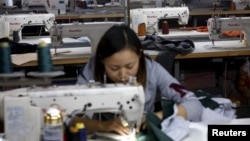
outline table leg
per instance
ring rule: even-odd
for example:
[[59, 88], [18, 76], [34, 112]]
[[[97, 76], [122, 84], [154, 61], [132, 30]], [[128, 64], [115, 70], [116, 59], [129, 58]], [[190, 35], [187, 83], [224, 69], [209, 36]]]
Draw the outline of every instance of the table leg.
[[180, 62], [177, 60], [175, 60], [174, 67], [174, 77], [178, 80], [180, 81]]

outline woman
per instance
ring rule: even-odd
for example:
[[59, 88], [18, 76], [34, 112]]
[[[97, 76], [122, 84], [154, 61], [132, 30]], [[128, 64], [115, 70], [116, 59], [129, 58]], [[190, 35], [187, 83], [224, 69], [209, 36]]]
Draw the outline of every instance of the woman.
[[[116, 25], [107, 30], [107, 31], [100, 40], [96, 51], [95, 56], [91, 57], [89, 61], [80, 73], [78, 80], [79, 85], [88, 83], [92, 80], [103, 83], [127, 83], [130, 76], [135, 76], [138, 82], [143, 85], [145, 93], [145, 112], [153, 112], [154, 108], [155, 100], [158, 94], [166, 98], [174, 101], [178, 106], [178, 116], [183, 116], [186, 120], [198, 121], [202, 112], [202, 105], [195, 97], [193, 93], [187, 90], [160, 65], [149, 57], [144, 55], [143, 49], [140, 41], [136, 34], [132, 29], [125, 25]], [[128, 134], [130, 129], [123, 127], [119, 117], [103, 121], [84, 118], [76, 118], [74, 122], [80, 121], [84, 122], [87, 129], [88, 130], [107, 132], [116, 132], [122, 135]], [[162, 118], [162, 112], [158, 112], [157, 115]]]

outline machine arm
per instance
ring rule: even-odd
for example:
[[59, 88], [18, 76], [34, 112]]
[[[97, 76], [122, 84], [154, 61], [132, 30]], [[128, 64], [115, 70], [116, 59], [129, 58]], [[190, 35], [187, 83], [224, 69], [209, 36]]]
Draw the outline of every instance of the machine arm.
[[81, 23], [63, 24], [57, 24], [51, 27], [50, 33], [51, 41], [52, 46], [56, 48], [60, 47], [63, 43], [62, 39], [66, 37], [79, 37], [86, 36], [90, 38], [92, 50], [92, 53], [94, 53], [97, 46], [97, 44], [104, 33], [112, 26], [116, 24], [121, 24], [124, 22], [84, 22], [86, 23]]

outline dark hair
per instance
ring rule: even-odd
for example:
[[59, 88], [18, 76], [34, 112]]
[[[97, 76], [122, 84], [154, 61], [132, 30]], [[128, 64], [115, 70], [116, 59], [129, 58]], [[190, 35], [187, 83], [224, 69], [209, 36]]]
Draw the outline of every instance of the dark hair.
[[144, 56], [143, 48], [141, 42], [134, 31], [128, 26], [124, 24], [118, 24], [120, 25], [115, 25], [106, 31], [100, 40], [97, 46], [95, 57], [95, 69], [94, 74], [95, 80], [98, 82], [102, 82], [103, 84], [105, 70], [103, 62], [104, 59], [111, 56], [115, 53], [128, 48], [132, 50], [139, 56], [140, 56], [138, 72], [137, 73], [137, 81], [143, 85], [145, 88], [147, 77], [146, 72], [145, 54]]

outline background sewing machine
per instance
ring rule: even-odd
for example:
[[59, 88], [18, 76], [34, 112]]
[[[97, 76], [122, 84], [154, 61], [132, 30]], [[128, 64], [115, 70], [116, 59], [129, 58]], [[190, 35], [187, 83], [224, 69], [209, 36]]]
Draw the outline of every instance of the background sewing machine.
[[219, 40], [221, 36], [221, 32], [224, 31], [228, 31], [239, 30], [244, 32], [244, 42], [245, 46], [248, 46], [247, 42], [249, 42], [250, 40], [250, 28], [249, 30], [250, 24], [250, 17], [229, 17], [225, 18], [213, 17], [211, 18], [209, 18], [207, 22], [208, 32], [209, 38], [212, 42], [212, 43], [214, 47], [214, 42], [215, 40]]
[[[39, 37], [42, 33], [42, 31], [41, 26], [45, 31], [49, 32], [50, 29], [53, 24], [54, 26], [55, 19], [55, 15], [51, 13], [40, 14], [36, 14], [32, 13], [33, 14], [9, 14], [1, 15], [0, 18], [1, 23], [2, 27], [0, 31], [0, 37], [7, 37], [12, 36], [14, 31], [17, 31], [20, 39], [22, 39], [22, 30], [26, 27], [38, 27], [36, 31]], [[31, 31], [33, 30], [28, 30]]]
[[66, 8], [69, 4], [68, 0], [9, 0], [13, 2], [10, 2], [6, 3], [6, 1], [4, 0], [3, 0], [0, 1], [2, 7], [3, 6], [8, 13], [20, 13], [20, 11], [22, 11], [21, 13], [27, 13], [36, 11], [36, 13], [53, 13], [56, 15], [62, 14], [66, 14]]
[[90, 40], [91, 50], [92, 48], [92, 53], [94, 53], [96, 49], [98, 43], [103, 34], [112, 26], [116, 24], [121, 24], [124, 22], [87, 22], [83, 23], [79, 23], [61, 24], [57, 24], [52, 26], [50, 30], [51, 43], [54, 48], [56, 49], [61, 46], [62, 46], [63, 42], [62, 39], [66, 37], [73, 37], [71, 38], [87, 36]]
[[87, 85], [76, 85], [58, 86], [44, 87], [24, 88], [2, 92], [0, 96], [1, 111], [0, 114], [1, 119], [4, 119], [4, 127], [7, 140], [14, 136], [18, 137], [18, 141], [40, 141], [40, 137], [43, 124], [43, 115], [49, 107], [57, 107], [62, 113], [64, 122], [66, 122], [73, 113], [76, 113], [76, 111], [85, 113], [90, 112], [94, 113], [97, 112], [112, 112], [119, 113], [124, 120], [128, 123], [129, 127], [133, 128], [141, 123], [141, 118], [144, 111], [144, 94], [143, 87], [132, 81], [130, 83], [124, 84], [97, 84], [95, 83]]
[[66, 14], [66, 7], [68, 4], [68, 0], [23, 0], [22, 5], [22, 7], [23, 9], [28, 8], [36, 7], [41, 6], [39, 7], [45, 8], [48, 13], [54, 13], [55, 15]]
[[138, 26], [140, 23], [144, 23], [146, 24], [146, 28], [148, 33], [157, 33], [160, 28], [161, 22], [164, 20], [173, 19], [177, 19], [179, 25], [184, 25], [188, 24], [189, 15], [189, 11], [188, 7], [165, 7], [161, 8], [145, 8], [131, 9], [130, 12], [131, 22], [131, 26], [136, 33], [138, 33]]
[[249, 10], [250, 8], [250, 0], [233, 0], [234, 4], [235, 2], [235, 7], [238, 11], [238, 9], [243, 10]]
[[227, 10], [229, 10], [230, 9], [232, 0], [183, 0], [183, 4], [184, 3], [189, 7], [190, 11], [193, 10], [195, 11], [200, 10], [213, 10], [215, 2], [216, 4], [216, 9]]

